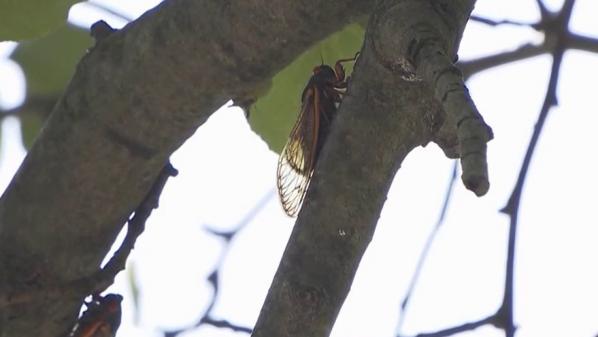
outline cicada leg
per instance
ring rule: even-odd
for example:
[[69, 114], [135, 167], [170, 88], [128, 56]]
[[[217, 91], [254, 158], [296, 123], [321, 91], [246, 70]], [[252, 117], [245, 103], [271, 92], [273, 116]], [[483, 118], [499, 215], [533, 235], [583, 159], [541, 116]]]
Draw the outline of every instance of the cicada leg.
[[354, 57], [345, 59], [338, 60], [335, 64], [335, 73], [337, 82], [345, 82], [345, 71], [343, 65], [342, 67], [342, 63], [351, 62], [351, 61], [355, 61], [359, 55], [359, 52], [357, 52]]

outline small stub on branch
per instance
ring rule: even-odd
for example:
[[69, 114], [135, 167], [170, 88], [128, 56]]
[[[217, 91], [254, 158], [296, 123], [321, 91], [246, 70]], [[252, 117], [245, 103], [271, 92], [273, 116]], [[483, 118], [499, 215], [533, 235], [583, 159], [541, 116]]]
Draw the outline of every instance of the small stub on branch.
[[447, 128], [455, 133], [455, 139], [457, 139], [457, 151], [460, 158], [463, 172], [462, 180], [466, 188], [472, 191], [478, 196], [482, 196], [486, 194], [489, 188], [487, 160], [487, 142], [493, 138], [492, 129], [485, 122], [471, 98], [460, 71], [439, 44], [434, 43], [433, 39], [428, 43], [422, 42], [417, 62], [418, 74], [433, 88], [435, 97], [441, 104], [446, 115], [445, 123], [454, 123]]

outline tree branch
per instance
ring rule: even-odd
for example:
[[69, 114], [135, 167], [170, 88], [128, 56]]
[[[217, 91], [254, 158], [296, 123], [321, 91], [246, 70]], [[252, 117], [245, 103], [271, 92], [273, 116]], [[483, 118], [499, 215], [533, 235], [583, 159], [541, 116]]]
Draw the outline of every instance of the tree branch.
[[409, 283], [408, 288], [400, 306], [399, 320], [396, 328], [397, 336], [401, 336], [402, 328], [405, 320], [411, 297], [419, 280], [420, 275], [429, 252], [436, 237], [444, 221], [452, 195], [453, 189], [455, 184], [458, 167], [458, 162], [454, 161], [451, 174], [445, 195], [445, 197], [442, 208], [436, 223], [429, 235], [421, 252], [414, 272]]
[[534, 24], [508, 20], [509, 19], [501, 20], [494, 20], [474, 15], [473, 14], [470, 18], [471, 21], [474, 21], [482, 23], [491, 26], [508, 25], [521, 26], [525, 26], [532, 27], [533, 25]]
[[414, 336], [416, 337], [445, 337], [454, 335], [459, 333], [473, 330], [478, 328], [487, 324], [492, 324], [495, 317], [492, 315], [476, 321], [464, 323], [460, 325], [445, 329], [433, 332], [424, 333], [420, 333]]
[[[168, 156], [218, 108], [231, 98], [252, 91], [313, 43], [365, 13], [374, 1], [350, 0], [332, 2], [320, 0], [295, 1], [205, 1], [171, 0], [162, 3], [125, 27], [101, 40], [83, 57], [69, 85], [15, 177], [0, 200], [0, 293], [52, 288], [92, 274], [97, 268], [121, 228], [114, 224], [123, 224], [148, 191]], [[55, 300], [43, 298], [5, 308], [0, 312], [0, 336], [57, 336], [64, 332], [77, 314], [84, 293]]]
[[549, 45], [545, 44], [537, 45], [529, 44], [525, 44], [512, 51], [505, 52], [492, 55], [473, 60], [459, 62], [458, 65], [466, 79], [477, 73], [490, 68], [537, 56], [547, 53], [551, 50]]
[[574, 33], [570, 33], [567, 39], [566, 44], [568, 48], [580, 50], [594, 53], [598, 53], [598, 38], [589, 37], [580, 35]]
[[219, 276], [226, 257], [229, 251], [232, 246], [232, 242], [235, 236], [241, 232], [271, 200], [277, 194], [273, 188], [265, 194], [258, 202], [234, 227], [234, 229], [227, 231], [218, 231], [205, 226], [208, 232], [224, 240], [225, 241], [223, 250], [214, 270], [210, 274], [207, 279], [213, 290], [213, 294], [207, 307], [203, 314], [197, 322], [191, 326], [185, 327], [179, 329], [163, 332], [165, 337], [175, 337], [181, 334], [197, 328], [205, 324], [221, 328], [227, 328], [237, 332], [244, 332], [249, 334], [252, 332], [252, 328], [239, 325], [232, 323], [227, 320], [220, 320], [216, 319], [212, 316], [212, 312], [220, 293], [220, 289]]
[[[359, 262], [372, 236], [387, 193], [394, 176], [405, 156], [414, 148], [430, 141], [443, 122], [442, 108], [427, 83], [413, 80], [397, 60], [406, 58], [407, 53], [393, 48], [396, 39], [410, 37], [414, 27], [434, 23], [438, 19], [427, 12], [404, 7], [414, 6], [433, 7], [434, 1], [413, 0], [409, 1], [380, 1], [368, 25], [365, 44], [357, 61], [348, 90], [319, 158], [303, 205], [257, 322], [252, 336], [306, 336], [315, 337], [328, 336], [343, 302], [349, 290]], [[459, 41], [471, 7], [461, 0], [456, 7], [447, 4], [461, 20], [452, 21], [453, 17], [448, 15], [449, 33], [441, 37], [448, 47], [444, 52], [449, 54], [454, 46], [448, 41]]]
[[575, 0], [566, 0], [558, 16], [558, 20], [561, 34], [557, 35], [557, 43], [552, 53], [553, 59], [549, 82], [544, 101], [530, 140], [515, 186], [506, 206], [501, 211], [509, 216], [510, 220], [505, 281], [505, 287], [502, 305], [499, 309], [496, 314], [497, 319], [495, 325], [503, 329], [507, 337], [514, 337], [516, 328], [514, 321], [513, 305], [514, 299], [514, 269], [515, 259], [516, 239], [518, 224], [518, 214], [523, 188], [532, 158], [546, 119], [551, 108], [558, 104], [556, 92], [562, 60], [566, 47], [565, 43], [568, 30], [568, 26]]

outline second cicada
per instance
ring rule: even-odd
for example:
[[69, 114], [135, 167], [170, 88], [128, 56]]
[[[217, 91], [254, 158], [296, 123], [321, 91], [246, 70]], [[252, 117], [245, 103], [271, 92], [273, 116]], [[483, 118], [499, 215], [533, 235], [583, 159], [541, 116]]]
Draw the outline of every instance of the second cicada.
[[290, 216], [296, 216], [301, 207], [304, 198], [319, 154], [324, 144], [337, 111], [338, 105], [347, 86], [347, 80], [342, 63], [356, 60], [357, 55], [349, 59], [342, 59], [336, 62], [334, 68], [324, 64], [314, 67], [313, 73], [301, 95], [301, 107], [297, 121], [292, 130], [288, 140], [280, 155], [277, 168], [277, 186], [282, 206], [286, 214]]
[[114, 337], [121, 321], [121, 308], [122, 296], [117, 294], [109, 294], [105, 296], [94, 294], [91, 301], [85, 303], [87, 310], [82, 314], [69, 337]]

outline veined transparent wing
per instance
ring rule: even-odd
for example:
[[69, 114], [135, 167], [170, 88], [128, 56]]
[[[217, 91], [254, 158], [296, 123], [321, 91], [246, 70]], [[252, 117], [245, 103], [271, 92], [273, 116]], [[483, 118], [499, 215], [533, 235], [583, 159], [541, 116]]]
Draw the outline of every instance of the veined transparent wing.
[[280, 155], [277, 168], [277, 186], [282, 206], [287, 215], [292, 217], [296, 216], [300, 209], [303, 201], [312, 175], [315, 162], [318, 140], [320, 117], [320, 91], [316, 85], [310, 85], [305, 91], [302, 98], [302, 105], [298, 119], [292, 130], [288, 140]]

